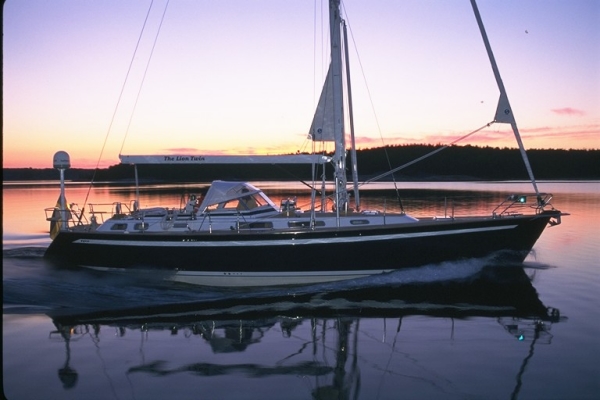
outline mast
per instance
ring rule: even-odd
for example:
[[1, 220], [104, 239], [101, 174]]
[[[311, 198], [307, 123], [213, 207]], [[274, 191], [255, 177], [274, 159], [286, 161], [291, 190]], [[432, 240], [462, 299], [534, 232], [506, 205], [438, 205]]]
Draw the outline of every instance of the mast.
[[355, 135], [353, 113], [352, 93], [351, 86], [350, 70], [348, 48], [348, 42], [347, 27], [345, 21], [342, 20], [343, 25], [344, 43], [347, 87], [348, 107], [350, 131], [351, 145], [351, 159], [352, 163], [351, 167], [354, 191], [354, 201], [356, 210], [360, 211], [360, 198], [358, 186], [358, 175], [357, 158], [355, 140]]
[[500, 95], [494, 121], [500, 123], [509, 123], [511, 126], [519, 147], [520, 152], [532, 184], [537, 195], [538, 203], [542, 202], [541, 196], [536, 183], [531, 166], [527, 155], [511, 108], [509, 102], [506, 90], [502, 81], [499, 70], [488, 39], [479, 11], [475, 0], [471, 0], [471, 4], [480, 30], [493, 71], [500, 93]]
[[330, 0], [329, 4], [330, 20], [331, 62], [331, 72], [333, 95], [333, 123], [335, 150], [333, 161], [335, 173], [336, 213], [347, 210], [348, 202], [346, 174], [346, 156], [344, 126], [343, 99], [342, 68], [341, 33], [340, 0]]

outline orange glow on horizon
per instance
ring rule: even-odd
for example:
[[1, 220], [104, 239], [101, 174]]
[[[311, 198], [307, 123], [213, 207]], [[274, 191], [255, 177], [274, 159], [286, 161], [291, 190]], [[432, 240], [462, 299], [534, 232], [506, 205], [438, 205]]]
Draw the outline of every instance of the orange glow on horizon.
[[[78, 153], [77, 148], [49, 150], [45, 149], [31, 149], [20, 152], [3, 153], [3, 168], [52, 168], [52, 161], [54, 153], [59, 150], [67, 151], [70, 155], [72, 168], [92, 169], [98, 167], [103, 169], [120, 163], [118, 157], [105, 157], [98, 163], [97, 154], [91, 154], [87, 148], [83, 147]], [[521, 131], [526, 149], [556, 149], [595, 150], [600, 149], [600, 129], [596, 126], [588, 130], [584, 129], [569, 128], [553, 130], [546, 128], [530, 134], [528, 130]], [[128, 154], [188, 154], [211, 155], [265, 155], [294, 154], [300, 151], [305, 153], [311, 151], [311, 143], [301, 147], [289, 144], [280, 146], [260, 147], [235, 147], [225, 150], [203, 150], [192, 148], [171, 148], [164, 151], [148, 152], [124, 152]], [[424, 144], [439, 145], [448, 145], [465, 134], [446, 134], [444, 135], [428, 135], [422, 139], [413, 139], [406, 137], [385, 138], [383, 144], [381, 139], [358, 137], [356, 141], [358, 150], [372, 149], [384, 146], [420, 145]], [[483, 147], [506, 148], [516, 148], [517, 146], [511, 129], [496, 130], [482, 132], [479, 136], [457, 143], [457, 145], [469, 145]]]

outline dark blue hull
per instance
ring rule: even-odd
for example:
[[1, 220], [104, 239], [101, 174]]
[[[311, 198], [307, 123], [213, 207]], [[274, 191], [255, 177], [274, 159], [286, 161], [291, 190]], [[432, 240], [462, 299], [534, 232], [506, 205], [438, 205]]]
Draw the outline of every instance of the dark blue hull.
[[45, 256], [63, 263], [105, 269], [151, 269], [217, 275], [223, 277], [250, 274], [260, 277], [278, 273], [305, 277], [309, 275], [353, 276], [455, 260], [482, 257], [501, 252], [517, 261], [522, 261], [530, 251], [551, 218], [561, 214], [557, 212], [545, 212], [538, 215], [437, 221], [433, 220], [392, 226], [323, 230], [301, 230], [280, 232], [176, 233], [163, 234], [147, 233], [109, 233], [66, 231], [60, 233], [50, 245]]

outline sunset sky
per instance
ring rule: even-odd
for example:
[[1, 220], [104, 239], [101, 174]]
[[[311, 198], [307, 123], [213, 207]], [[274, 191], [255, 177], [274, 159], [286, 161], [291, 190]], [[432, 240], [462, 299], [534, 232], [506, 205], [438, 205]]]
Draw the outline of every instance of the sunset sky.
[[[275, 154], [311, 150], [306, 138], [328, 64], [326, 0], [169, 0], [6, 0], [3, 17], [3, 167], [52, 167], [52, 155], [59, 150], [67, 151], [75, 168], [104, 167], [118, 163], [118, 154]], [[349, 31], [356, 132], [358, 148], [417, 143], [447, 144], [493, 120], [498, 91], [469, 0], [346, 0], [341, 3]], [[478, 5], [526, 148], [600, 149], [600, 0], [478, 0]], [[496, 124], [459, 144], [501, 147], [516, 145], [509, 126]], [[151, 2], [152, 7], [133, 62], [133, 57]], [[154, 46], [163, 13], [164, 19]]]

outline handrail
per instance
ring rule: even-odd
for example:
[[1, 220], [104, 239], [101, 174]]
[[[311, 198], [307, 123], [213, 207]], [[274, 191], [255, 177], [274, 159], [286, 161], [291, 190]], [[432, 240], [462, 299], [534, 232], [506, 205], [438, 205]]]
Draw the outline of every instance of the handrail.
[[[536, 213], [541, 213], [544, 209], [545, 206], [551, 206], [552, 194], [546, 193], [526, 193], [522, 194], [511, 194], [493, 210], [492, 215], [495, 217], [499, 217], [505, 215], [514, 215], [519, 213], [519, 211], [526, 208], [531, 209], [535, 209]], [[535, 203], [528, 203], [527, 199], [531, 197], [535, 199]]]

